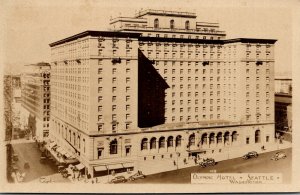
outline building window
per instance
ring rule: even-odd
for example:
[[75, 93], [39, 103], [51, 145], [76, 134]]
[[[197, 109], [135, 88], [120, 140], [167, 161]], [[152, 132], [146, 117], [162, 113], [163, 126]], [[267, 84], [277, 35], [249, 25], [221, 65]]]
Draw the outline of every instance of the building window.
[[98, 131], [102, 131], [103, 130], [103, 126], [104, 125], [100, 124], [98, 126]]
[[112, 105], [112, 111], [115, 111], [116, 109], [116, 105]]
[[250, 142], [250, 138], [248, 136], [246, 139], [246, 144], [249, 144]]
[[117, 154], [117, 152], [118, 144], [116, 139], [114, 139], [114, 140], [110, 142], [110, 154]]
[[98, 106], [98, 112], [101, 112], [102, 110], [102, 106]]
[[159, 28], [159, 20], [156, 18], [154, 21], [154, 28]]
[[174, 20], [171, 20], [170, 23], [170, 29], [174, 29], [175, 28], [175, 24]]
[[179, 134], [176, 138], [176, 145], [174, 146], [179, 147], [181, 146], [181, 144], [182, 136], [180, 135]]
[[164, 137], [160, 137], [159, 140], [159, 148], [165, 148], [165, 138]]
[[143, 138], [141, 144], [141, 150], [147, 150], [148, 149], [147, 145], [148, 147], [148, 139], [147, 138]]
[[260, 143], [260, 130], [256, 130], [255, 133], [255, 143]]
[[173, 136], [169, 136], [171, 137], [168, 137], [167, 143], [167, 147], [173, 147]]
[[193, 135], [190, 135], [189, 140], [189, 147], [192, 146], [196, 145], [195, 144], [195, 134], [191, 134]]
[[190, 29], [190, 23], [191, 22], [187, 21], [185, 23], [185, 29], [188, 30]]
[[150, 149], [155, 149], [156, 147], [156, 138], [152, 137], [154, 138], [151, 138], [150, 143]]

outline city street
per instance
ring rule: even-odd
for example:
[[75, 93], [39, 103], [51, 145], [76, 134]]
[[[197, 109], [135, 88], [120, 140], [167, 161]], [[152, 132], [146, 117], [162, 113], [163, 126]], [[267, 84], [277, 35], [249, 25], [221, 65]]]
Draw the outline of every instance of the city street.
[[285, 152], [288, 158], [277, 160], [279, 161], [270, 160], [271, 158], [277, 151], [261, 154], [258, 158], [254, 158], [246, 160], [239, 158], [218, 162], [214, 167], [202, 168], [198, 166], [172, 171], [150, 175], [143, 179], [136, 180], [128, 183], [158, 183], [162, 184], [173, 183], [191, 183], [191, 173], [207, 173], [211, 172], [224, 173], [268, 173], [272, 172], [277, 173], [282, 173], [283, 177], [283, 183], [289, 183], [291, 180], [292, 149], [290, 147], [289, 149], [279, 150]]
[[[57, 167], [53, 161], [49, 161], [44, 163], [40, 163], [40, 159], [41, 153], [36, 143], [17, 143], [19, 144], [14, 144], [12, 145], [14, 150], [18, 155], [19, 159], [16, 164], [19, 169], [20, 172], [23, 173], [25, 172], [26, 174], [24, 181], [25, 182], [29, 182], [34, 180], [38, 180], [41, 176], [49, 176], [56, 182], [69, 182], [69, 180], [68, 179], [64, 179], [61, 175], [57, 173]], [[24, 168], [24, 164], [25, 162], [29, 162], [30, 168], [26, 169]]]

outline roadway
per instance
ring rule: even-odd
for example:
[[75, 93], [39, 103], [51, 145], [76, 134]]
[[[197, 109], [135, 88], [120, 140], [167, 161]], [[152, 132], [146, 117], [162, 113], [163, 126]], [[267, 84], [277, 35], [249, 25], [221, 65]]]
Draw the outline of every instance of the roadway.
[[[69, 180], [62, 177], [61, 174], [58, 174], [57, 165], [56, 167], [55, 162], [51, 161], [50, 160], [44, 163], [40, 163], [40, 160], [41, 152], [38, 147], [36, 143], [26, 143], [18, 142], [20, 143], [15, 142], [17, 143], [12, 143], [12, 146], [14, 150], [18, 155], [19, 159], [16, 164], [19, 169], [20, 172], [23, 173], [25, 172], [26, 174], [24, 181], [24, 182], [28, 182], [33, 181], [38, 179], [42, 176], [51, 176], [51, 178], [57, 182], [70, 182]], [[29, 169], [24, 169], [24, 165], [25, 161], [29, 163], [30, 167]]]
[[128, 183], [140, 183], [144, 184], [149, 183], [157, 183], [162, 184], [177, 183], [186, 184], [191, 183], [191, 173], [208, 173], [212, 172], [223, 173], [273, 173], [282, 173], [282, 179], [283, 183], [291, 183], [292, 154], [292, 150], [290, 147], [289, 149], [279, 150], [286, 153], [287, 158], [276, 161], [270, 160], [271, 158], [277, 151], [270, 152], [258, 155], [259, 157], [246, 160], [239, 158], [223, 161], [218, 162], [215, 166], [203, 168], [197, 166], [166, 172], [150, 175], [143, 179], [136, 180]]

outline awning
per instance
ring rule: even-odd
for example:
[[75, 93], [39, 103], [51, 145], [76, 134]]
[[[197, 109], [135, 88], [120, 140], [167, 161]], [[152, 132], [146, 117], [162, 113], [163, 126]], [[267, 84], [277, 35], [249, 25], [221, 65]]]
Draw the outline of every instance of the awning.
[[60, 152], [64, 149], [62, 147], [58, 146], [56, 150], [56, 152]]
[[112, 170], [116, 169], [120, 169], [124, 167], [120, 164], [115, 164], [113, 165], [108, 165], [108, 169]]
[[102, 165], [100, 166], [95, 166], [94, 169], [96, 171], [106, 171], [107, 169], [107, 167]]
[[123, 167], [125, 168], [134, 167], [134, 163], [123, 163]]
[[49, 144], [49, 147], [52, 148], [56, 145], [58, 145], [54, 142], [53, 142]]
[[207, 151], [202, 149], [201, 149], [198, 149], [194, 150], [187, 150], [187, 152], [192, 153], [203, 153]]
[[59, 153], [62, 153], [60, 154], [65, 155], [67, 152], [66, 151], [62, 149], [62, 150], [59, 151]]
[[64, 154], [67, 158], [70, 158], [72, 155], [67, 152], [68, 153]]
[[77, 158], [76, 160], [75, 158], [73, 159], [65, 159], [65, 163], [68, 164], [73, 164], [79, 162]]
[[85, 166], [84, 165], [80, 163], [80, 164], [75, 165], [75, 167], [79, 170], [81, 170], [85, 168]]

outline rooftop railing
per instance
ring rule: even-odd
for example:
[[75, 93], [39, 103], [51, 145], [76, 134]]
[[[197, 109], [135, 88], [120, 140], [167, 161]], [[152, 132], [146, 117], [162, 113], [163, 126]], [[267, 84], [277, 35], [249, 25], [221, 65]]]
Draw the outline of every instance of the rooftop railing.
[[169, 14], [182, 15], [187, 16], [196, 17], [196, 13], [188, 12], [171, 11], [160, 10], [148, 9], [146, 10], [142, 10], [138, 12], [135, 16], [135, 17], [139, 17], [148, 13], [164, 14]]

